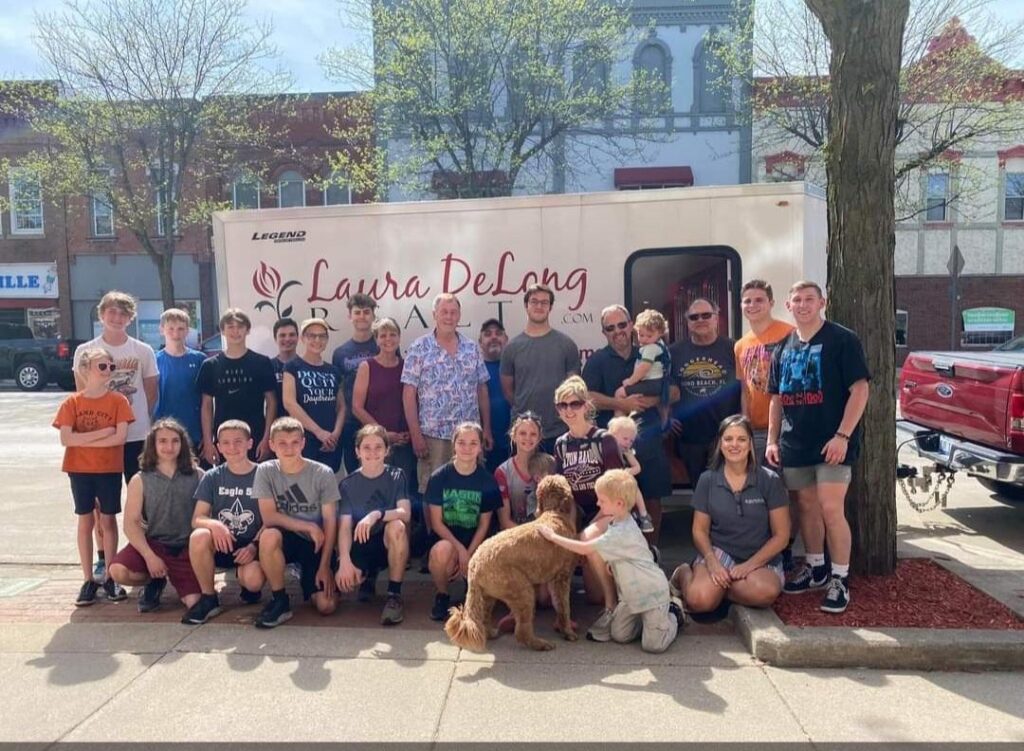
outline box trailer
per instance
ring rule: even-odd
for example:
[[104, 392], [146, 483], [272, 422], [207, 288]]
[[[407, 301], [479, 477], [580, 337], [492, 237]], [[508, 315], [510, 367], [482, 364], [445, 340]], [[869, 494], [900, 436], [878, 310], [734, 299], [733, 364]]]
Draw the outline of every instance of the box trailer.
[[823, 192], [802, 182], [753, 185], [499, 198], [215, 212], [213, 233], [220, 310], [239, 306], [253, 318], [250, 346], [269, 355], [276, 353], [271, 330], [276, 318], [325, 318], [332, 332], [329, 351], [350, 336], [345, 304], [349, 295], [362, 291], [379, 301], [378, 314], [394, 317], [402, 327], [404, 343], [432, 329], [431, 304], [438, 292], [453, 292], [461, 299], [463, 332], [474, 339], [484, 319], [499, 318], [511, 336], [522, 330], [526, 319], [521, 295], [530, 283], [545, 282], [556, 292], [552, 324], [575, 339], [583, 357], [606, 343], [600, 329], [600, 310], [619, 302], [635, 313], [649, 307], [660, 309], [669, 320], [671, 341], [685, 333], [684, 311], [693, 297], [706, 297], [720, 305], [722, 332], [734, 337], [742, 332], [739, 291], [744, 280], [761, 277], [773, 285], [779, 298], [799, 278], [825, 283], [826, 212]]

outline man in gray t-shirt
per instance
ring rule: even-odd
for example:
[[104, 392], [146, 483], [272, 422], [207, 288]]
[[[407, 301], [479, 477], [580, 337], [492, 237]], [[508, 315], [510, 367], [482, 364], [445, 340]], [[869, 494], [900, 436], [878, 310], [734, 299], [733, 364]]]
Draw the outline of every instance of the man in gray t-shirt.
[[579, 349], [570, 337], [551, 328], [549, 318], [554, 301], [554, 293], [544, 284], [534, 284], [527, 288], [524, 299], [528, 322], [523, 333], [512, 339], [502, 352], [500, 370], [502, 387], [514, 415], [530, 410], [540, 416], [543, 428], [542, 450], [552, 454], [555, 439], [567, 430], [557, 414], [554, 404], [554, 391], [569, 376], [580, 372]]
[[285, 565], [292, 562], [300, 566], [300, 578], [304, 599], [312, 599], [319, 612], [325, 616], [335, 611], [337, 604], [332, 565], [337, 526], [337, 503], [340, 496], [334, 473], [325, 465], [302, 457], [305, 442], [303, 425], [294, 418], [284, 417], [275, 420], [269, 431], [270, 447], [278, 458], [259, 465], [253, 483], [253, 494], [257, 499], [265, 528], [259, 539], [259, 560], [272, 592], [272, 599], [256, 619], [255, 626], [262, 628], [272, 628], [292, 618], [290, 603], [285, 588]]

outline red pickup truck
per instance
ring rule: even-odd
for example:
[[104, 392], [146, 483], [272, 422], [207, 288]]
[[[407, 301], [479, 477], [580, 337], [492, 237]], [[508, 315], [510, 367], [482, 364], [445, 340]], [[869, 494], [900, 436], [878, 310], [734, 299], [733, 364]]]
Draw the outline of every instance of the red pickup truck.
[[948, 468], [963, 470], [976, 477], [987, 487], [1015, 499], [1024, 499], [1024, 351], [994, 351], [981, 353], [959, 352], [914, 352], [907, 357], [900, 378], [899, 395], [901, 415], [896, 427], [911, 433], [913, 439], [911, 445], [920, 455]]

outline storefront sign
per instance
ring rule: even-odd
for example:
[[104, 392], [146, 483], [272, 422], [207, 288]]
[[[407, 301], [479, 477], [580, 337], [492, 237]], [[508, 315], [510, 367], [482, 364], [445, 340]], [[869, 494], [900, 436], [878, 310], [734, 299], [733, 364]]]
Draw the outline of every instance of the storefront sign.
[[966, 309], [962, 313], [965, 332], [1013, 332], [1015, 325], [1015, 311], [1010, 309], [991, 307]]
[[58, 298], [57, 272], [55, 264], [10, 263], [0, 265], [0, 298], [20, 298], [25, 299]]

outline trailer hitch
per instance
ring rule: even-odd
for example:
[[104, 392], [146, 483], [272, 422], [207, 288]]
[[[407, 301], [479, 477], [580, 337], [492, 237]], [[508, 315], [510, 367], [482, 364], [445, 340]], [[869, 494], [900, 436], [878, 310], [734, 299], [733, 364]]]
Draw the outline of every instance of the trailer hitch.
[[899, 463], [898, 458], [899, 450], [908, 443], [918, 439], [916, 437], [900, 444], [897, 448], [897, 462], [896, 477], [903, 496], [912, 509], [920, 513], [941, 508], [946, 508], [948, 496], [954, 482], [956, 470], [937, 464], [918, 466]]

